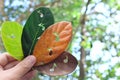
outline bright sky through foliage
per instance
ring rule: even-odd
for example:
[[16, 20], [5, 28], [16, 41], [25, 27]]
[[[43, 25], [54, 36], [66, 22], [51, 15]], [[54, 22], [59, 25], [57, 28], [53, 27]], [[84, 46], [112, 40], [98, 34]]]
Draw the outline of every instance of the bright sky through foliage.
[[[87, 56], [86, 59], [94, 61], [96, 61], [102, 57], [102, 61], [108, 62], [107, 63], [99, 65], [94, 65], [94, 67], [93, 69], [91, 66], [91, 71], [95, 69], [94, 68], [95, 68], [99, 70], [102, 74], [103, 72], [103, 76], [109, 74], [104, 72], [108, 69], [110, 69], [110, 66], [115, 66], [115, 64], [120, 62], [120, 57], [112, 57], [117, 55], [116, 49], [113, 47], [109, 50], [111, 51], [107, 51], [103, 50], [105, 47], [106, 46], [105, 43], [98, 40], [99, 41], [96, 41], [92, 44], [93, 46], [90, 51], [90, 56]], [[112, 40], [118, 42], [119, 40], [119, 36], [117, 35], [120, 35], [120, 23], [116, 23], [113, 21], [115, 21], [119, 22], [120, 20], [120, 11], [116, 12], [119, 13], [111, 18], [112, 17], [108, 17], [110, 14], [108, 10], [109, 10], [109, 6], [105, 5], [104, 3], [100, 3], [100, 5], [99, 3], [93, 11], [95, 10], [95, 11], [105, 15], [105, 16], [99, 14], [98, 16], [97, 14], [97, 19], [101, 20], [101, 24], [106, 25], [107, 25], [106, 33], [108, 33], [106, 34], [112, 33], [117, 36], [115, 36], [115, 37], [110, 40]], [[78, 54], [74, 54], [76, 53], [75, 51], [79, 50], [80, 48], [78, 43], [80, 43], [80, 39], [81, 41], [79, 33], [77, 33], [78, 40], [76, 40], [74, 45], [73, 47], [74, 55], [79, 59], [79, 55]], [[94, 77], [95, 80], [100, 80], [94, 75], [91, 76]], [[119, 71], [115, 70], [117, 71], [116, 74], [117, 75], [119, 75]], [[109, 39], [106, 35], [105, 39]], [[93, 23], [95, 24], [98, 22]], [[114, 8], [113, 11], [115, 11]], [[113, 80], [112, 78], [111, 80]]]

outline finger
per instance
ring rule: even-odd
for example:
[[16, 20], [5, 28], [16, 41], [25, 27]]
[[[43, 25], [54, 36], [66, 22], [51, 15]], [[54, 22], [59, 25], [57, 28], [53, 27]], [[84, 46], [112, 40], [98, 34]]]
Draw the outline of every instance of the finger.
[[8, 64], [4, 66], [4, 70], [10, 69], [11, 68], [17, 65], [20, 61], [14, 61], [12, 62], [11, 62]]
[[32, 66], [35, 64], [36, 60], [36, 58], [35, 57], [31, 55], [32, 56], [29, 56], [22, 61], [13, 68], [12, 68], [10, 72], [11, 72], [13, 73], [10, 73], [14, 75], [15, 73], [17, 78], [23, 77], [30, 69], [31, 71]]
[[3, 67], [8, 63], [15, 60], [13, 57], [12, 57], [6, 52], [7, 53], [0, 54], [0, 65]]
[[0, 64], [0, 71], [3, 71], [4, 70], [2, 66]]
[[32, 80], [32, 79], [36, 74], [37, 73], [36, 70], [32, 70], [34, 71], [31, 71], [25, 75], [22, 79], [23, 80]]

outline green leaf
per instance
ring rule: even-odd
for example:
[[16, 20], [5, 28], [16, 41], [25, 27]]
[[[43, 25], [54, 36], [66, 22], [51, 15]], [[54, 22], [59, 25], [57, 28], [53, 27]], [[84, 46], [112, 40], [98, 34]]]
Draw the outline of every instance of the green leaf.
[[13, 57], [18, 60], [24, 59], [23, 58], [24, 55], [23, 54], [21, 42], [21, 38], [23, 27], [19, 24], [17, 22], [13, 22], [7, 21], [3, 23], [2, 26], [1, 32], [2, 36], [2, 38], [4, 45], [6, 49], [12, 57]]
[[34, 47], [36, 43], [39, 38], [39, 36], [43, 33], [45, 29], [54, 23], [54, 18], [50, 10], [49, 9], [49, 8], [48, 8], [43, 7], [39, 8], [34, 11], [33, 12], [28, 19], [24, 27], [22, 37], [22, 46], [24, 53], [24, 55], [25, 57], [31, 54], [32, 54]]

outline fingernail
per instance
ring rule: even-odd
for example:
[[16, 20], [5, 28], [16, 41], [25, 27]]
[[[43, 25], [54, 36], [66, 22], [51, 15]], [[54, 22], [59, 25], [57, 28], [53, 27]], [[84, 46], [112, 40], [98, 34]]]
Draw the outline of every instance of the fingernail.
[[36, 61], [36, 60], [35, 56], [31, 55], [29, 56], [24, 60], [27, 60], [28, 63], [26, 64], [33, 64], [34, 65]]

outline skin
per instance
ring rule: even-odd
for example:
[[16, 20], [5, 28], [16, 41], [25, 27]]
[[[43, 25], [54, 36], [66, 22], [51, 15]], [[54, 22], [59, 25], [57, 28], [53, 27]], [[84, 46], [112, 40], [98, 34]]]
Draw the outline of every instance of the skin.
[[3, 53], [5, 54], [0, 54], [0, 80], [33, 80], [31, 79], [35, 76], [36, 72], [35, 70], [31, 70], [31, 69], [36, 62], [36, 58], [33, 56], [32, 55], [27, 57], [23, 60], [22, 61], [18, 61], [11, 57], [8, 53]]

